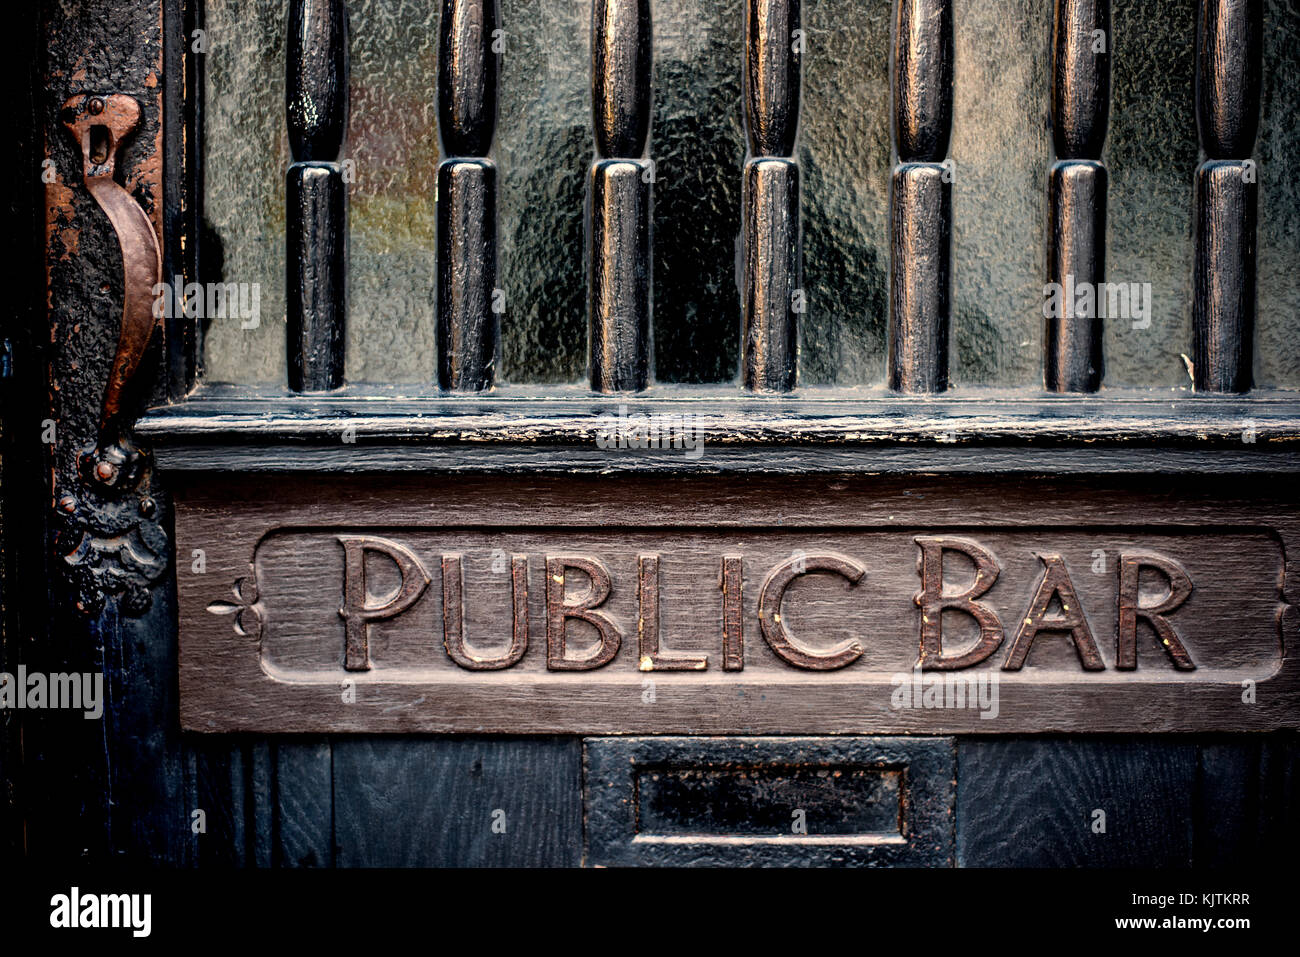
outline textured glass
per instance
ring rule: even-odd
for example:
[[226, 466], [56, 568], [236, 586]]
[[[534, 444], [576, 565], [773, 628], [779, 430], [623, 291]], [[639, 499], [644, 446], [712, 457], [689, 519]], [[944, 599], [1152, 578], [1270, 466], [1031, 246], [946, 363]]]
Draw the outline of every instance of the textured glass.
[[202, 240], [205, 281], [261, 283], [260, 320], [254, 329], [237, 320], [217, 319], [208, 322], [204, 342], [204, 377], [212, 382], [287, 383], [285, 343], [285, 175], [289, 156], [284, 113], [287, 3], [282, 0], [206, 0], [205, 19], [208, 47], [204, 60], [206, 79], [204, 126], [204, 234]]
[[800, 140], [804, 282], [808, 310], [802, 320], [799, 383], [804, 384], [865, 384], [883, 380], [888, 304], [889, 246], [888, 204], [891, 163], [890, 47], [892, 8], [888, 0], [804, 0], [805, 45]]
[[436, 95], [438, 4], [427, 0], [386, 0], [348, 4], [351, 30], [351, 106], [346, 156], [356, 163], [356, 178], [349, 191], [348, 325], [345, 370], [349, 382], [430, 383], [435, 376], [435, 211], [436, 171], [439, 158]]
[[[1053, 0], [955, 0], [952, 376], [954, 383], [1041, 387]], [[804, 74], [799, 142], [806, 311], [801, 332], [800, 384], [877, 385], [883, 380], [888, 304], [891, 143], [890, 46], [893, 11], [889, 0], [803, 0]], [[741, 169], [746, 150], [741, 102], [745, 0], [654, 0], [655, 101], [650, 146], [655, 165], [654, 339], [656, 376], [662, 382], [734, 381], [738, 367], [741, 314], [738, 282]], [[500, 170], [500, 286], [504, 291], [501, 379], [516, 382], [579, 382], [586, 362], [584, 219], [586, 176], [593, 155], [589, 83], [589, 0], [500, 0], [505, 37], [495, 158]], [[351, 119], [346, 156], [356, 164], [349, 209], [348, 381], [428, 384], [434, 379], [434, 191], [438, 150], [436, 120], [437, 0], [351, 0]], [[1104, 157], [1109, 173], [1107, 280], [1152, 283], [1151, 325], [1108, 319], [1105, 328], [1106, 385], [1183, 389], [1190, 386], [1193, 176], [1200, 158], [1194, 108], [1195, 0], [1112, 3], [1112, 109]], [[289, 160], [284, 113], [286, 0], [206, 0], [205, 280], [261, 283], [261, 323], [246, 330], [239, 320], [213, 320], [206, 331], [205, 376], [213, 381], [285, 383], [284, 179]], [[1300, 150], [1296, 75], [1300, 73], [1300, 11], [1291, 0], [1265, 0], [1264, 88], [1259, 141], [1259, 260], [1256, 377], [1260, 386], [1300, 388], [1300, 183], [1289, 171]]]
[[1182, 356], [1191, 354], [1192, 239], [1194, 174], [1199, 161], [1194, 89], [1197, 0], [1163, 0], [1159, 3], [1112, 3], [1112, 108], [1104, 157], [1109, 175], [1106, 274], [1107, 282], [1151, 283], [1150, 327], [1122, 317], [1104, 320], [1105, 385], [1190, 388], [1191, 380]]
[[1260, 135], [1254, 156], [1259, 166], [1259, 195], [1258, 292], [1255, 375], [1258, 386], [1300, 388], [1300, 181], [1296, 174], [1296, 160], [1300, 155], [1300, 21], [1300, 6], [1293, 0], [1265, 0], [1263, 86]]
[[746, 150], [741, 92], [744, 43], [744, 4], [737, 0], [658, 0], [654, 5], [654, 108], [650, 151], [655, 163], [654, 208], [654, 301], [653, 328], [656, 378], [660, 381], [725, 381], [737, 376], [739, 356], [740, 302], [736, 279], [736, 243], [739, 235], [742, 165]]
[[[434, 192], [438, 153], [435, 100], [437, 4], [424, 0], [350, 2], [351, 113], [345, 157], [355, 164], [348, 196], [348, 298], [346, 372], [349, 382], [430, 382], [434, 374]], [[239, 321], [215, 320], [208, 327], [205, 344], [205, 376], [214, 381], [285, 383], [285, 175], [290, 161], [284, 109], [286, 0], [208, 0], [205, 13], [209, 48], [207, 61], [205, 217], [209, 227], [204, 249], [213, 278], [217, 267], [224, 281], [262, 283], [260, 326], [243, 330]]]
[[501, 0], [500, 12], [507, 39], [501, 68], [497, 156], [503, 183], [499, 199], [500, 285], [506, 292], [506, 310], [502, 317], [502, 378], [509, 381], [572, 382], [585, 375], [587, 330], [584, 270], [584, 204], [586, 173], [594, 152], [590, 118], [589, 66], [590, 6], [587, 2], [552, 3], [535, 0]]
[[951, 344], [951, 371], [954, 384], [1042, 385], [1042, 309], [1045, 262], [1046, 180], [1050, 149], [1048, 126], [1052, 0], [954, 0], [955, 60], [955, 94], [951, 158], [955, 164], [952, 202], [954, 295]]

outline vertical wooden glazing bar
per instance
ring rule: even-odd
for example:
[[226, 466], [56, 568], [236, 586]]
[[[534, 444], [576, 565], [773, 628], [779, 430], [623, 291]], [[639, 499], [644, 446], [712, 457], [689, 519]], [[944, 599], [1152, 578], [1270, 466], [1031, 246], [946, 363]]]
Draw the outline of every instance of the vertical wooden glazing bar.
[[286, 228], [287, 232], [287, 346], [289, 386], [294, 391], [308, 392], [334, 389], [343, 385], [346, 312], [346, 187], [340, 162], [346, 133], [348, 106], [348, 42], [346, 12], [343, 0], [289, 0], [286, 112], [292, 160], [287, 176]]
[[744, 167], [743, 216], [744, 294], [743, 309], [742, 380], [745, 390], [788, 393], [796, 384], [801, 284], [799, 168], [794, 158], [799, 116], [801, 73], [800, 0], [747, 0], [745, 88], [746, 122], [750, 155]]
[[1197, 170], [1195, 195], [1196, 217], [1193, 323], [1193, 370], [1195, 390], [1218, 393], [1246, 392], [1252, 385], [1253, 335], [1256, 292], [1256, 239], [1257, 171], [1251, 157], [1257, 131], [1260, 106], [1262, 35], [1262, 0], [1201, 0], [1198, 26], [1197, 107], [1200, 140], [1207, 159]]
[[892, 390], [909, 393], [943, 392], [948, 386], [948, 343], [951, 301], [951, 166], [944, 166], [951, 130], [953, 86], [953, 25], [951, 0], [896, 0], [894, 67], [894, 111], [895, 143], [899, 164], [894, 170], [891, 193], [891, 309], [888, 358], [888, 383]]
[[495, 295], [497, 276], [496, 168], [490, 157], [497, 119], [498, 59], [493, 47], [499, 20], [497, 0], [443, 0], [440, 33], [438, 101], [443, 156], [438, 172], [437, 228], [438, 283], [437, 298], [438, 383], [443, 390], [482, 391], [493, 386], [499, 337], [498, 310]]
[[1103, 377], [1103, 320], [1101, 316], [1106, 300], [1104, 292], [1107, 170], [1099, 161], [1068, 160], [1055, 163], [1049, 173], [1048, 278], [1061, 292], [1046, 298], [1046, 326], [1044, 368], [1044, 384], [1049, 391], [1082, 393], [1098, 391]]
[[1049, 174], [1048, 280], [1060, 291], [1045, 300], [1044, 382], [1049, 392], [1094, 392], [1100, 387], [1103, 375], [1103, 329], [1107, 184], [1107, 172], [1101, 161], [1109, 114], [1110, 69], [1109, 0], [1057, 0], [1055, 10], [1051, 117], [1055, 162]]
[[592, 105], [596, 158], [591, 168], [588, 187], [587, 244], [589, 334], [588, 372], [592, 389], [601, 392], [641, 391], [648, 385], [650, 374], [651, 280], [652, 273], [651, 222], [653, 167], [647, 158], [651, 107], [651, 29], [650, 0], [592, 0]]
[[1109, 0], [1056, 0], [1053, 40], [1053, 74], [1051, 112], [1053, 144], [1057, 159], [1082, 159], [1097, 160], [1101, 158], [1108, 127], [1110, 96], [1110, 76], [1109, 53], [1111, 42]]

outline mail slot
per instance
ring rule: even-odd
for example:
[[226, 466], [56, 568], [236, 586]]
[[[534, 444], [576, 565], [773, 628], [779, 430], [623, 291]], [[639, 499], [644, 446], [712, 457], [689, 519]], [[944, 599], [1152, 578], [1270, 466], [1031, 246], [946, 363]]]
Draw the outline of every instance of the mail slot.
[[584, 743], [586, 843], [587, 865], [883, 864], [944, 866], [952, 863], [953, 846], [955, 745], [951, 739], [861, 738], [589, 738]]

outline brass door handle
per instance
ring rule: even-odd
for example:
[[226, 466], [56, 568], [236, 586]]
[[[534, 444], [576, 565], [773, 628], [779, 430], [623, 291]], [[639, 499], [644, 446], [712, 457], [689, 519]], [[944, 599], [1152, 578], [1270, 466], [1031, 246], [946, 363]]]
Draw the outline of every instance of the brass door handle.
[[84, 479], [115, 489], [131, 485], [138, 476], [140, 454], [127, 433], [127, 423], [122, 420], [124, 395], [162, 318], [154, 315], [153, 292], [161, 277], [161, 254], [155, 230], [145, 211], [114, 178], [121, 143], [138, 127], [142, 109], [133, 97], [123, 94], [100, 95], [85, 93], [70, 98], [63, 106], [63, 123], [78, 141], [83, 157], [84, 183], [113, 226], [121, 250], [124, 284], [124, 302], [118, 346], [103, 397], [96, 447], [81, 458]]

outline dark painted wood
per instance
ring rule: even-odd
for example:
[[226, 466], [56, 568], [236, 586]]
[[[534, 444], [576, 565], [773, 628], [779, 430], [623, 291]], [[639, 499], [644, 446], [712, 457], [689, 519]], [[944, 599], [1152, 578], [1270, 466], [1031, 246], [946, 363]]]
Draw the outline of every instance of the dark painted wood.
[[289, 388], [300, 393], [333, 390], [343, 385], [345, 344], [346, 302], [346, 185], [337, 164], [294, 163], [289, 169], [287, 187], [288, 226], [287, 239], [287, 271], [288, 311], [287, 334]]
[[[1049, 392], [1096, 392], [1103, 378], [1103, 317], [1105, 302], [1097, 302], [1097, 293], [1105, 279], [1105, 262], [1107, 169], [1098, 162], [1074, 160], [1055, 163], [1049, 174], [1049, 241], [1048, 280], [1062, 288], [1061, 298], [1047, 310], [1054, 314], [1046, 317], [1044, 380]], [[1075, 290], [1086, 286], [1093, 291], [1093, 305], [1089, 311], [1085, 299], [1082, 311]]]
[[439, 79], [439, 123], [443, 154], [454, 158], [440, 163], [438, 175], [437, 228], [438, 289], [437, 297], [438, 385], [454, 391], [482, 391], [493, 386], [499, 337], [497, 317], [505, 305], [497, 302], [496, 168], [489, 158], [496, 126], [498, 55], [492, 47], [501, 40], [497, 0], [444, 0], [440, 28]]
[[252, 828], [250, 851], [250, 863], [257, 868], [269, 868], [283, 860], [276, 852], [276, 846], [279, 793], [278, 767], [273, 740], [266, 738], [255, 739], [250, 746], [248, 777], [251, 794], [250, 813]]
[[588, 187], [589, 204], [587, 252], [589, 332], [588, 374], [591, 388], [600, 393], [644, 391], [650, 381], [652, 252], [651, 239], [652, 167], [648, 160], [598, 160], [591, 168]]
[[[7, 227], [0, 236], [0, 250], [12, 274], [23, 279], [12, 284], [0, 325], [0, 407], [3, 411], [0, 427], [0, 670], [12, 673], [31, 651], [45, 646], [49, 616], [44, 606], [52, 570], [47, 570], [46, 485], [49, 479], [49, 448], [41, 440], [41, 421], [49, 414], [48, 403], [37, 398], [47, 395], [51, 341], [45, 287], [37, 280], [45, 266], [45, 252], [33, 238], [41, 235], [45, 224], [44, 185], [31, 171], [42, 168], [46, 99], [58, 96], [59, 90], [46, 93], [40, 65], [47, 44], [39, 17], [19, 14], [0, 36], [0, 55], [10, 71], [11, 95], [9, 118], [10, 145], [0, 157], [0, 172], [11, 185], [0, 199]], [[23, 712], [0, 710], [0, 861], [22, 861], [26, 836], [25, 806], [32, 801], [26, 758], [32, 756], [34, 741], [22, 737]]]
[[497, 121], [498, 73], [499, 55], [492, 50], [500, 22], [497, 0], [443, 0], [440, 27], [438, 98], [439, 108], [439, 127], [444, 157], [487, 157], [491, 149]]
[[[1296, 799], [1296, 764], [1300, 743], [1293, 730], [1253, 736], [1207, 736], [1194, 739], [1159, 737], [959, 739], [958, 833], [959, 861], [962, 866], [1101, 866], [1238, 868], [1271, 865], [1291, 858], [1300, 848], [1300, 825], [1280, 809]], [[1095, 809], [1106, 810], [1106, 833], [1092, 831]]]
[[276, 781], [274, 808], [272, 861], [274, 866], [293, 867], [325, 867], [334, 865], [335, 801], [333, 774], [333, 750], [328, 739], [294, 739], [276, 742], [273, 747]]
[[792, 160], [772, 158], [749, 159], [744, 168], [744, 330], [742, 354], [742, 382], [746, 390], [758, 392], [789, 392], [795, 387], [797, 372], [799, 317], [802, 311], [802, 259], [800, 243], [799, 166]]
[[1251, 156], [1259, 121], [1262, 49], [1262, 3], [1258, 0], [1202, 0], [1198, 19], [1197, 100], [1198, 126], [1203, 150], [1209, 159], [1196, 172], [1195, 203], [1196, 230], [1193, 298], [1193, 372], [1196, 390], [1206, 392], [1246, 392], [1252, 384], [1256, 240], [1257, 170]]
[[795, 32], [801, 30], [801, 0], [746, 0], [746, 53], [745, 86], [746, 125], [751, 155], [757, 157], [793, 157], [798, 128], [801, 79], [802, 40]]
[[581, 742], [560, 738], [527, 740], [473, 738], [386, 740], [347, 737], [334, 743], [335, 833], [339, 866], [491, 866], [570, 867], [579, 865], [582, 839]]
[[1056, 0], [1055, 11], [1052, 100], [1052, 125], [1054, 149], [1058, 159], [1079, 159], [1100, 160], [1108, 123], [1110, 92], [1110, 0]]
[[649, 737], [643, 738], [588, 738], [584, 743], [585, 863], [589, 866], [951, 866], [954, 856], [955, 746], [949, 738], [782, 738]]
[[951, 127], [953, 94], [953, 17], [951, 0], [899, 0], [896, 7], [894, 62], [894, 118], [898, 159], [904, 163], [938, 163], [947, 155]]
[[1261, 745], [1257, 825], [1262, 858], [1266, 860], [1293, 859], [1300, 850], [1300, 816], [1295, 811], [1300, 794], [1300, 736], [1293, 731], [1269, 736]]
[[[836, 445], [774, 448], [760, 445], [731, 445], [712, 448], [701, 460], [679, 455], [668, 457], [656, 450], [611, 453], [585, 444], [467, 447], [456, 444], [429, 444], [302, 447], [294, 444], [274, 447], [245, 446], [175, 445], [166, 456], [173, 467], [224, 472], [245, 469], [266, 473], [357, 472], [436, 472], [459, 474], [535, 472], [539, 474], [729, 474], [804, 475], [823, 470], [828, 474], [1059, 475], [1169, 475], [1207, 473], [1274, 475], [1283, 478], [1300, 470], [1300, 454], [1292, 449], [1270, 451], [1247, 445], [1236, 448], [1211, 445], [1202, 448], [1083, 445], [1067, 448], [1040, 448], [1028, 443], [947, 447], [944, 426], [937, 422], [920, 447], [902, 446], [884, 441], [858, 446]], [[1237, 435], [1250, 433], [1247, 425]]]
[[592, 24], [591, 59], [593, 124], [597, 154], [599, 158], [640, 159], [645, 156], [648, 143], [652, 101], [651, 0], [592, 0]]
[[891, 258], [891, 299], [888, 362], [889, 387], [895, 391], [909, 393], [932, 393], [945, 391], [948, 385], [948, 348], [951, 301], [951, 185], [946, 168], [936, 163], [912, 164], [899, 165], [894, 171], [891, 198], [892, 253]]
[[1197, 392], [1240, 393], [1250, 389], [1252, 382], [1253, 329], [1256, 304], [1256, 231], [1258, 186], [1253, 162], [1211, 161], [1202, 165], [1196, 172], [1196, 235], [1193, 312], [1193, 369]]
[[[1051, 119], [1055, 154], [1058, 160], [1050, 170], [1048, 186], [1048, 282], [1056, 284], [1058, 295], [1045, 303], [1044, 384], [1052, 392], [1095, 392], [1103, 379], [1103, 330], [1105, 262], [1107, 173], [1101, 159], [1109, 112], [1109, 75], [1110, 29], [1109, 0], [1057, 0], [1054, 26]], [[1075, 291], [1085, 292], [1081, 301]]]
[[1263, 0], [1201, 0], [1198, 22], [1198, 45], [1196, 94], [1199, 127], [1202, 145], [1209, 159], [1242, 160], [1252, 153], [1259, 122], [1261, 84]]
[[290, 0], [288, 12], [286, 71], [286, 108], [291, 152], [296, 162], [334, 162], [340, 159], [347, 126], [349, 73], [348, 69], [349, 49], [345, 0]]
[[[25, 718], [21, 805], [28, 854], [45, 863], [87, 859], [174, 862], [287, 863], [292, 858], [273, 848], [271, 807], [279, 800], [276, 774], [270, 774], [270, 745], [233, 738], [229, 757], [204, 745], [202, 763], [184, 757], [193, 742], [166, 729], [174, 720], [174, 612], [166, 602], [137, 629], [104, 624], [112, 610], [88, 621], [62, 601], [42, 545], [23, 552], [24, 579], [6, 594], [27, 593], [19, 642], [28, 663], [50, 670], [95, 669], [101, 646], [117, 671], [113, 708], [140, 708], [157, 726], [142, 720], [95, 722]], [[854, 415], [839, 423], [825, 401], [805, 428], [839, 436], [838, 440], [798, 453], [788, 446], [767, 453], [755, 442], [743, 452], [755, 469], [770, 455], [776, 468], [860, 468], [879, 454], [885, 468], [921, 468], [964, 455], [967, 469], [1063, 471], [1086, 467], [1095, 471], [1144, 469], [1155, 474], [1192, 466], [1202, 471], [1282, 469], [1288, 481], [1299, 466], [1289, 455], [1297, 430], [1276, 401], [1258, 395], [1246, 404], [1206, 397], [1206, 440], [1197, 438], [1198, 414], [1179, 398], [1168, 415], [1147, 409], [1117, 419], [1099, 405], [1067, 399], [1058, 407], [1034, 394], [1021, 410], [1015, 447], [978, 445], [957, 431], [955, 449], [943, 443], [942, 406], [913, 417], [879, 408], [868, 418], [868, 431], [898, 444], [845, 450]], [[69, 10], [46, 4], [46, 38], [27, 44], [51, 65], [41, 100], [43, 136], [58, 171], [75, 168], [76, 160], [48, 108], [83, 87], [123, 90], [142, 99], [145, 128], [125, 157], [128, 176], [146, 209], [167, 193], [162, 173], [177, 182], [186, 176], [174, 144], [201, 142], [175, 133], [183, 118], [177, 110], [158, 110], [159, 99], [202, 84], [178, 81], [158, 37], [185, 35], [154, 2]], [[48, 461], [37, 459], [31, 473], [42, 481], [74, 475], [69, 462], [89, 435], [115, 330], [101, 318], [111, 314], [101, 291], [111, 237], [62, 180], [50, 185], [51, 244], [48, 323], [14, 321], [13, 329], [36, 331], [35, 344], [48, 343], [49, 353], [20, 351], [19, 374], [51, 368], [52, 377], [21, 393], [50, 400], [16, 405], [28, 418], [13, 427], [23, 442], [35, 442], [43, 417], [57, 419], [59, 438]], [[301, 397], [307, 441], [291, 438], [264, 455], [256, 444], [284, 423], [281, 389], [269, 397], [250, 390], [231, 418], [205, 421], [203, 429], [224, 429], [232, 450], [210, 464], [239, 467], [296, 467], [355, 469], [375, 453], [377, 466], [394, 461], [380, 448], [311, 448], [312, 436], [338, 408], [312, 407], [312, 397]], [[1274, 860], [1295, 853], [1295, 746], [1280, 747], [1271, 739], [1260, 748], [1259, 843]], [[389, 399], [399, 406], [394, 415], [358, 419], [359, 406], [341, 409], [365, 430], [387, 431], [401, 440], [456, 435], [464, 420], [419, 424], [410, 412], [430, 411], [430, 406], [402, 406], [400, 390]], [[505, 468], [582, 468], [590, 449], [590, 433], [559, 451], [536, 444], [517, 447], [496, 462]], [[1203, 795], [1194, 847], [1205, 847], [1199, 827], [1209, 827], [1219, 801], [1227, 814], [1251, 807], [1250, 783], [1234, 784], [1241, 760], [1215, 773], [1216, 796]], [[19, 507], [6, 513], [5, 541], [19, 534], [10, 518], [43, 512], [50, 490], [24, 498], [16, 483], [28, 472], [5, 448], [4, 494]], [[227, 835], [210, 829], [206, 847], [190, 831], [191, 794], [200, 778], [207, 803], [222, 798], [229, 806]], [[415, 444], [404, 446], [406, 466], [459, 468], [483, 462], [462, 449]], [[474, 408], [498, 435], [522, 435], [527, 413]], [[1036, 790], [993, 795], [1008, 819], [1033, 818]], [[962, 424], [987, 428], [995, 442], [1006, 434], [997, 405], [979, 402]], [[755, 439], [775, 421], [787, 436], [801, 429], [798, 412], [781, 406], [774, 418], [758, 417], [748, 434]], [[550, 790], [537, 786], [540, 776], [517, 785], [547, 807], [578, 789], [571, 779]], [[1213, 836], [1212, 861], [1228, 860], [1245, 839], [1240, 829]], [[1093, 422], [1120, 442], [1089, 458], [1083, 451]], [[411, 745], [403, 739], [373, 760], [410, 767]], [[179, 272], [179, 237], [168, 224], [163, 255], [173, 255], [164, 274]], [[1036, 414], [1045, 418], [1041, 432], [1072, 448], [1036, 447], [1028, 435], [1040, 433], [1028, 419]], [[1037, 854], [1039, 834], [1028, 834], [1017, 848], [1025, 861]], [[540, 397], [541, 417], [546, 429], [554, 430], [552, 398]], [[401, 861], [402, 848], [391, 844], [373, 860]], [[38, 164], [21, 157], [21, 174], [12, 181], [26, 183]], [[624, 456], [641, 468], [654, 468], [663, 458]], [[1236, 735], [1225, 744], [1248, 749], [1261, 739]], [[405, 823], [419, 817], [414, 802], [394, 817]], [[170, 393], [181, 396], [190, 387], [182, 370]], [[242, 838], [236, 821], [241, 805], [249, 810]], [[120, 765], [111, 788], [105, 785], [109, 763]], [[444, 858], [451, 863], [482, 860], [467, 853]], [[167, 495], [159, 492], [159, 514], [167, 520]], [[195, 223], [202, 221], [197, 202], [187, 208]], [[181, 407], [178, 421], [188, 421], [195, 410]], [[137, 784], [127, 778], [140, 767], [147, 769]], [[1258, 446], [1245, 439], [1258, 423]], [[185, 235], [185, 249], [194, 249], [197, 235]], [[1110, 738], [1096, 740], [1099, 748], [1122, 743]], [[174, 130], [158, 139], [163, 121]], [[384, 827], [385, 819], [355, 827]], [[1136, 774], [1126, 789], [1142, 788]], [[566, 837], [555, 848], [577, 846]], [[157, 144], [166, 146], [158, 166]]]
[[[244, 867], [248, 865], [252, 833], [248, 827], [251, 798], [248, 789], [248, 748], [246, 742], [238, 739], [186, 743], [187, 779], [187, 802], [194, 864], [199, 867], [214, 868]], [[201, 820], [195, 817], [195, 811], [202, 811]]]
[[[1197, 752], [1194, 743], [1182, 739], [1084, 738], [1006, 738], [958, 741], [957, 854], [959, 866], [1022, 867], [1188, 867], [1192, 861]], [[1094, 831], [1103, 821], [1097, 812], [1104, 814], [1105, 832]]]
[[493, 387], [499, 339], [496, 304], [497, 272], [496, 192], [498, 175], [494, 164], [486, 159], [445, 161], [439, 166], [437, 217], [438, 267], [437, 320], [439, 386], [452, 391], [480, 391]]
[[[175, 722], [158, 720], [158, 714], [176, 714], [176, 691], [169, 682], [166, 690], [155, 687], [156, 676], [175, 674], [176, 652], [157, 641], [157, 635], [175, 619], [175, 591], [168, 588], [158, 590], [148, 616], [137, 618], [119, 617], [104, 642], [105, 700], [117, 704], [105, 714], [111, 737], [130, 743], [129, 750], [119, 743], [116, 761], [110, 751], [108, 781], [112, 815], [110, 826], [114, 841], [153, 863], [181, 864], [189, 858], [190, 819], [182, 800], [185, 794], [180, 727]], [[152, 708], [138, 707], [135, 703], [150, 700]], [[143, 815], [140, 808], [157, 808]]]
[[951, 169], [940, 165], [947, 153], [951, 129], [953, 86], [953, 18], [950, 0], [901, 0], [896, 6], [893, 71], [895, 148], [901, 164], [894, 170], [891, 189], [891, 273], [887, 374], [889, 389], [909, 393], [944, 392], [948, 383], [948, 347], [951, 275]]
[[1300, 849], [1300, 825], [1295, 816], [1281, 811], [1297, 798], [1297, 760], [1300, 756], [1300, 740], [1293, 731], [1262, 736], [1209, 738], [1200, 742], [1195, 817], [1195, 863], [1199, 868], [1257, 866], [1294, 856]]
[[[203, 230], [204, 154], [200, 137], [194, 132], [201, 127], [206, 91], [205, 54], [194, 52], [190, 44], [197, 30], [205, 30], [203, 4], [176, 0], [163, 0], [164, 28], [164, 77], [181, 77], [184, 82], [164, 84], [164, 147], [168, 172], [163, 178], [165, 224], [161, 241], [165, 276], [175, 276], [178, 265], [188, 284], [202, 276], [201, 238]], [[181, 312], [164, 321], [163, 340], [167, 356], [166, 380], [169, 400], [179, 400], [193, 388], [199, 376], [202, 362], [202, 333], [200, 327]]]

